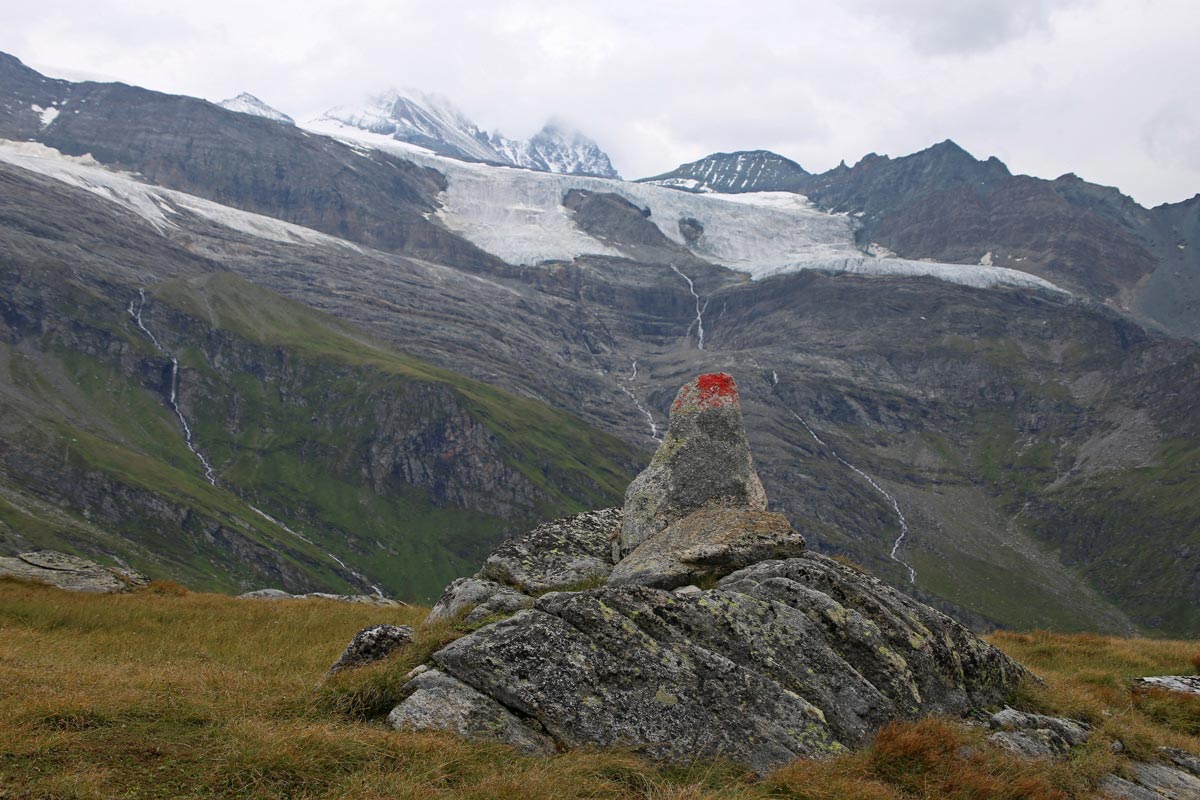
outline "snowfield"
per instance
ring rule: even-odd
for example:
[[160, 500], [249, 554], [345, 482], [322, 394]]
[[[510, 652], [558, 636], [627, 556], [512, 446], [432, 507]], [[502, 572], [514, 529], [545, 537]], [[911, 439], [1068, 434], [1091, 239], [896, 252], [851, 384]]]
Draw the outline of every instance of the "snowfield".
[[259, 238], [286, 244], [309, 246], [335, 246], [360, 251], [353, 243], [270, 217], [236, 209], [184, 193], [140, 182], [135, 175], [104, 167], [89, 155], [72, 157], [39, 143], [0, 140], [0, 161], [13, 165], [87, 191], [138, 215], [162, 233], [178, 227], [170, 218], [186, 211], [222, 226]]
[[325, 118], [303, 125], [310, 132], [394, 153], [445, 174], [448, 182], [439, 215], [448, 227], [473, 243], [511, 264], [526, 265], [568, 260], [584, 255], [622, 255], [618, 247], [589, 236], [574, 224], [571, 213], [562, 206], [563, 196], [571, 189], [613, 193], [650, 212], [650, 219], [668, 239], [687, 247], [678, 222], [687, 218], [698, 220], [705, 230], [700, 240], [688, 248], [704, 259], [749, 274], [754, 279], [807, 269], [860, 274], [926, 276], [979, 288], [1004, 285], [1064, 292], [1059, 287], [1039, 277], [1016, 270], [982, 265], [947, 264], [874, 256], [862, 252], [854, 243], [854, 222], [848, 216], [821, 211], [799, 194], [778, 192], [736, 194], [692, 193], [646, 183], [546, 173], [462, 162]]

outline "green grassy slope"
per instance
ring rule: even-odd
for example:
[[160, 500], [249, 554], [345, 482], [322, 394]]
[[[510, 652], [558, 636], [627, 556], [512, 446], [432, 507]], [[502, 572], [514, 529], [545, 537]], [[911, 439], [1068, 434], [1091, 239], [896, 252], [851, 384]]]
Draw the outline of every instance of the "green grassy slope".
[[[59, 279], [52, 290], [58, 305], [40, 334], [3, 347], [6, 468], [4, 483], [16, 506], [0, 501], [0, 534], [15, 543], [114, 555], [158, 577], [172, 577], [197, 587], [229, 590], [280, 582], [345, 591], [371, 582], [405, 599], [433, 598], [450, 578], [469, 571], [499, 538], [546, 517], [618, 502], [635, 460], [628, 446], [566, 414], [475, 382], [396, 352], [338, 321], [222, 272], [157, 286], [146, 307], [145, 323], [182, 364], [178, 401], [194, 432], [196, 445], [216, 468], [217, 486], [209, 485], [167, 402], [170, 363], [133, 324], [121, 302], [126, 290], [90, 288]], [[312, 542], [304, 541], [252, 512], [254, 504]], [[366, 578], [358, 582], [325, 553], [332, 553]], [[51, 520], [47, 507], [64, 508]]]

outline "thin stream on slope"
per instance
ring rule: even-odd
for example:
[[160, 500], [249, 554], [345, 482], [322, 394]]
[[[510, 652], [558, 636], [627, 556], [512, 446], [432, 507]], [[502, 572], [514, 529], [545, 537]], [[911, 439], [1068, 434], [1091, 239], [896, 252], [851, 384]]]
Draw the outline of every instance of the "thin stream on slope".
[[686, 281], [690, 292], [695, 299], [696, 307], [696, 320], [698, 340], [698, 350], [704, 350], [704, 331], [702, 314], [707, 307], [707, 302], [702, 303], [702, 299], [695, 290], [693, 280], [672, 263], [670, 268]]
[[[906, 568], [909, 574], [910, 584], [915, 584], [916, 572], [915, 568], [899, 556], [899, 549], [910, 533], [910, 529], [895, 497], [868, 474], [845, 459], [819, 436], [806, 420], [793, 410], [784, 406], [795, 419], [797, 419], [814, 440], [828, 451], [836, 460], [868, 482], [874, 489], [890, 503], [899, 521], [900, 533], [894, 542], [889, 557]], [[778, 386], [778, 374], [772, 369], [772, 390]]]
[[[192, 430], [177, 403], [179, 379], [179, 368], [178, 361], [159, 341], [143, 322], [142, 313], [146, 300], [144, 289], [139, 287], [137, 306], [131, 301], [127, 310], [136, 325], [152, 343], [154, 347], [171, 361], [171, 374], [168, 400], [168, 404], [180, 422], [185, 434], [185, 442], [188, 448], [197, 458], [203, 467], [206, 480], [213, 486], [217, 486], [214, 470], [205, 457], [195, 445]], [[289, 534], [315, 547], [316, 543], [295, 531], [285, 524], [253, 505], [247, 503], [247, 508]], [[383, 597], [383, 593], [377, 586], [368, 583], [363, 576], [348, 566], [339, 558], [331, 553], [320, 550], [327, 556], [360, 582], [361, 585], [369, 586], [377, 596]]]
[[658, 427], [651, 412], [642, 405], [635, 394], [626, 386], [626, 382], [631, 383], [637, 378], [637, 360], [631, 358], [632, 364], [632, 370], [630, 376], [623, 381], [618, 380], [618, 386], [633, 402], [636, 407], [647, 419], [650, 429], [650, 437], [656, 441], [662, 443], [662, 437], [658, 432]]
[[193, 432], [177, 403], [177, 394], [179, 379], [179, 368], [178, 361], [159, 341], [143, 323], [142, 314], [146, 299], [144, 289], [138, 288], [139, 300], [135, 311], [133, 299], [129, 304], [128, 312], [138, 328], [145, 334], [156, 348], [171, 361], [171, 371], [168, 404], [180, 422], [185, 434], [185, 444], [201, 463], [206, 480], [213, 486], [217, 485], [213, 468], [194, 443]]

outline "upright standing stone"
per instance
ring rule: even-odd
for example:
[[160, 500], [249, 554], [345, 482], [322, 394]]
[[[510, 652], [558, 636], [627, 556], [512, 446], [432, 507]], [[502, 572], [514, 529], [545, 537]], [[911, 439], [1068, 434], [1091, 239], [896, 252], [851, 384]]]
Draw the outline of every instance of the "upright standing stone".
[[737, 388], [732, 377], [724, 373], [711, 373], [698, 376], [680, 389], [670, 409], [668, 433], [646, 469], [631, 483], [626, 492], [622, 527], [618, 543], [619, 557], [626, 555], [648, 538], [695, 511], [704, 508], [728, 508], [761, 511], [766, 509], [767, 501], [762, 485], [754, 469], [744, 428]]

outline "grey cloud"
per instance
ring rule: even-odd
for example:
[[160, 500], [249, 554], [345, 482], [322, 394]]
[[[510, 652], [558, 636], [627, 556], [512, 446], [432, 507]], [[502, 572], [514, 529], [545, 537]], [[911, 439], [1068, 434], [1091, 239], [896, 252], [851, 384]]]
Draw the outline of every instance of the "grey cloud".
[[989, 50], [1035, 31], [1047, 30], [1052, 12], [1081, 4], [1088, 0], [854, 0], [853, 5], [878, 18], [887, 27], [906, 36], [918, 51], [931, 54], [946, 53], [968, 53]]
[[1166, 168], [1177, 168], [1200, 171], [1200, 103], [1193, 98], [1177, 98], [1164, 106], [1146, 122], [1141, 131], [1143, 144], [1148, 155], [1157, 163]]

